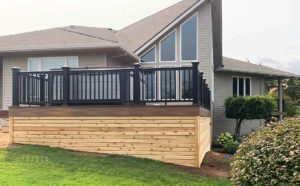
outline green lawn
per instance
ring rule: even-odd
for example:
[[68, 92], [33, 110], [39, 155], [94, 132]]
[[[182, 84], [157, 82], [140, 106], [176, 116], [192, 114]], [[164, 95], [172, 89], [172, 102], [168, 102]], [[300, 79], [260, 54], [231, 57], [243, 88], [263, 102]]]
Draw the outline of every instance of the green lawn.
[[34, 185], [40, 185], [44, 186], [49, 185], [71, 185], [73, 186], [78, 185], [82, 186], [93, 185], [128, 185], [132, 186], [137, 185], [152, 185], [156, 186], [161, 185], [223, 185], [221, 186], [230, 185], [230, 182], [226, 180], [218, 180], [196, 176], [177, 170], [160, 162], [121, 156], [113, 156], [99, 157], [88, 155], [78, 155], [66, 150], [43, 147], [35, 146], [22, 146], [22, 147], [6, 149], [0, 149], [0, 186], [13, 185], [19, 186]]

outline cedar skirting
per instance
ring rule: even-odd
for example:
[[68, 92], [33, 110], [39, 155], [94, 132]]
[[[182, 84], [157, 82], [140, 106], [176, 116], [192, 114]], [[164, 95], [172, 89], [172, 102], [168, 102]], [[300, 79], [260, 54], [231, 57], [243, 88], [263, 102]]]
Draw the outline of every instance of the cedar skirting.
[[136, 157], [147, 158], [186, 166], [199, 167], [206, 152], [210, 150], [211, 140], [211, 132], [210, 117], [206, 116], [198, 116], [203, 112], [199, 107], [193, 106], [163, 106], [161, 107], [129, 106], [70, 106], [67, 107], [10, 108], [10, 136], [12, 143], [41, 145], [53, 147], [59, 147], [72, 150], [110, 154], [130, 155]]

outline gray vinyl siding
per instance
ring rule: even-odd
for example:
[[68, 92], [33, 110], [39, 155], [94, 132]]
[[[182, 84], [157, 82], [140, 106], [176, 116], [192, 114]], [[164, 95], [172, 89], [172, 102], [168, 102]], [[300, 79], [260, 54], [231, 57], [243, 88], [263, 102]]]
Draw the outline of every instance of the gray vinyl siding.
[[105, 53], [93, 52], [69, 52], [67, 53], [50, 53], [38, 54], [14, 55], [9, 55], [3, 56], [3, 88], [2, 109], [8, 109], [8, 107], [12, 105], [12, 75], [11, 68], [16, 67], [20, 68], [22, 72], [23, 71], [27, 71], [28, 69], [28, 58], [37, 57], [41, 57], [74, 56], [78, 56], [78, 60], [80, 68], [81, 67], [108, 67], [107, 56]]
[[[265, 91], [265, 81], [262, 76], [258, 76], [246, 74], [232, 73], [219, 72], [215, 72], [215, 76], [214, 85], [215, 85], [213, 113], [213, 137], [217, 137], [220, 133], [227, 132], [233, 133], [235, 126], [235, 120], [225, 118], [225, 112], [224, 103], [226, 99], [232, 95], [232, 76], [242, 76], [251, 78], [251, 96], [260, 95], [264, 95]], [[263, 126], [263, 120], [254, 120], [252, 121], [247, 121], [243, 123], [241, 131], [241, 135], [248, 134], [253, 130], [257, 130]]]
[[[156, 42], [143, 52], [140, 54], [143, 55], [147, 51], [154, 46], [156, 47], [156, 63], [141, 63], [142, 66], [153, 66], [157, 67], [164, 66], [186, 66], [191, 65], [191, 62], [180, 62], [180, 25], [196, 13], [198, 13], [198, 54], [199, 70], [204, 73], [204, 77], [207, 81], [210, 88], [212, 87], [212, 71], [213, 67], [212, 48], [212, 37], [211, 14], [211, 7], [210, 3], [205, 3], [189, 15], [177, 25], [172, 29], [156, 41]], [[176, 44], [176, 62], [159, 62], [159, 42], [167, 35], [174, 31], [175, 29], [177, 35]]]

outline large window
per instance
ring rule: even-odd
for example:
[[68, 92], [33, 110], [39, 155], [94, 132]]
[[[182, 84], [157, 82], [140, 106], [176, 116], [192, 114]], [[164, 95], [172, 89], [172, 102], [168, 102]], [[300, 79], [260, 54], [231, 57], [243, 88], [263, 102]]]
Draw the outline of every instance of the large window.
[[29, 58], [28, 61], [28, 67], [29, 71], [50, 71], [48, 70], [64, 67], [78, 67], [78, 57], [44, 57], [40, 58]]
[[233, 77], [233, 96], [250, 96], [251, 94], [251, 78], [245, 77]]
[[140, 62], [154, 62], [156, 61], [155, 57], [156, 59], [156, 48], [154, 47], [152, 48], [143, 55], [141, 57]]
[[198, 36], [197, 38], [198, 30], [197, 26], [198, 24], [198, 18], [197, 14], [190, 18], [185, 22], [181, 25], [180, 30], [181, 28], [181, 61], [196, 61], [197, 59], [197, 54], [198, 48], [197, 50]]
[[160, 61], [165, 62], [172, 62], [176, 61], [176, 31], [174, 31], [165, 38], [160, 42]]

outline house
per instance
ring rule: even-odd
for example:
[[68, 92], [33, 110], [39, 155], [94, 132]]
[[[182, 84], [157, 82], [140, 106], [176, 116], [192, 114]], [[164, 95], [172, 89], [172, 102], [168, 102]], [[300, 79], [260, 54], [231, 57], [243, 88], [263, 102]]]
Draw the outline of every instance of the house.
[[[77, 26], [69, 26], [0, 37], [0, 61], [2, 78], [0, 80], [0, 100], [2, 109], [10, 109], [10, 120], [11, 142], [18, 143], [46, 145], [93, 152], [125, 154], [154, 159], [183, 165], [199, 167], [205, 153], [210, 149], [211, 137], [215, 137], [226, 131], [233, 131], [235, 121], [226, 119], [223, 106], [226, 98], [235, 95], [264, 95], [265, 81], [271, 78], [282, 79], [296, 76], [295, 74], [253, 64], [222, 57], [222, 11], [221, 0], [184, 0], [172, 6], [120, 30]], [[242, 130], [244, 134], [261, 127], [263, 121], [251, 121], [251, 125], [245, 125]], [[140, 128], [128, 132], [126, 127]], [[88, 126], [93, 126], [94, 133], [90, 133]], [[100, 128], [109, 126], [111, 130]], [[112, 132], [108, 137], [106, 132]], [[212, 123], [212, 129], [208, 123]]]

